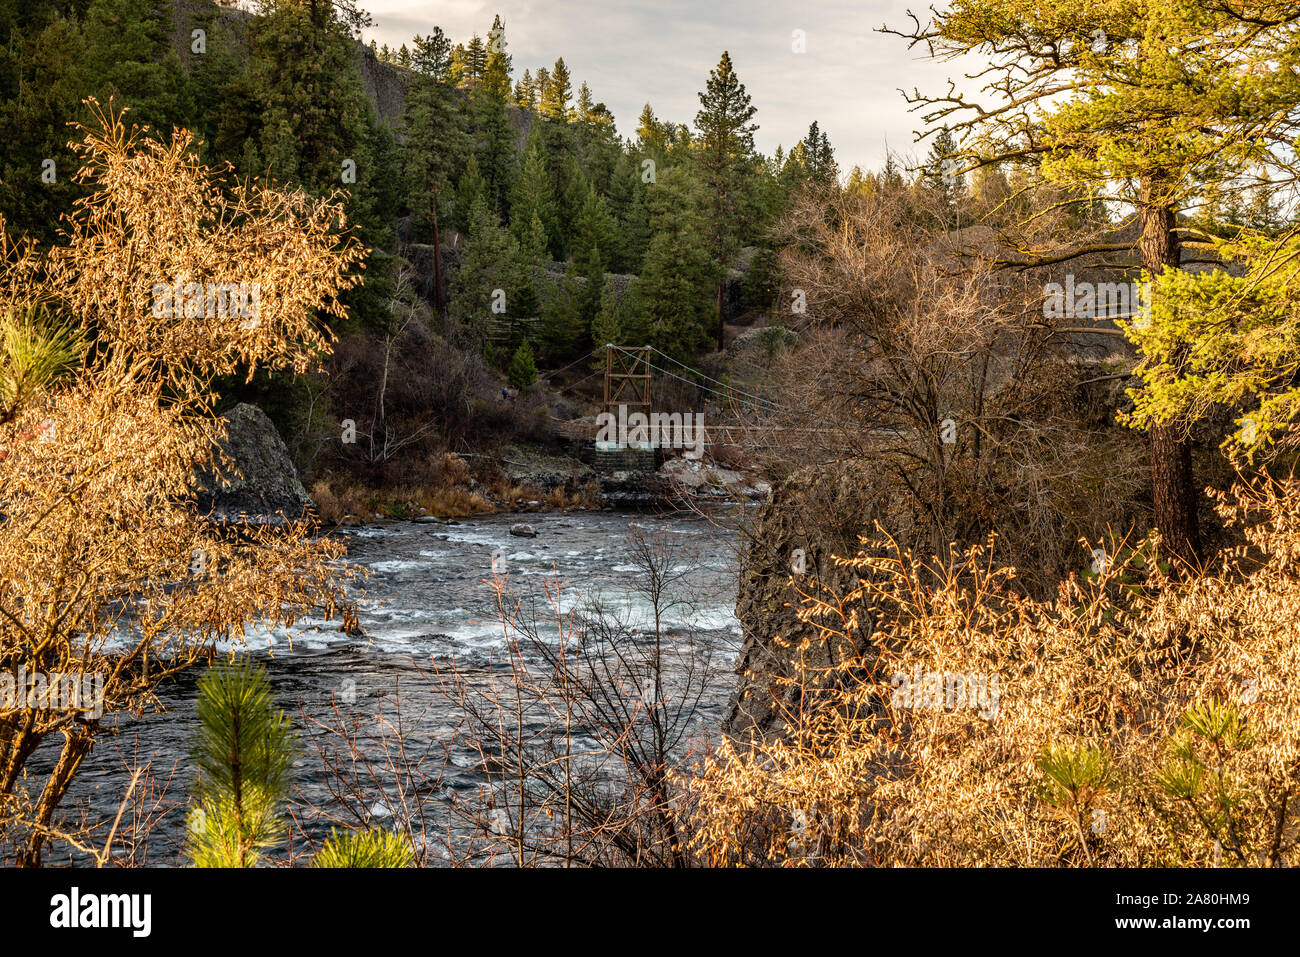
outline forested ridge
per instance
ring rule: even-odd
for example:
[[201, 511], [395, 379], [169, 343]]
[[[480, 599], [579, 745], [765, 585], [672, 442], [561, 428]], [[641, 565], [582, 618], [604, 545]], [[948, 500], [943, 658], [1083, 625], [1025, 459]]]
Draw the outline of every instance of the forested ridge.
[[[14, 232], [49, 244], [78, 195], [69, 123], [88, 119], [87, 96], [129, 108], [127, 120], [160, 135], [174, 127], [192, 130], [205, 162], [231, 164], [236, 176], [303, 188], [316, 197], [341, 193], [352, 231], [367, 247], [364, 285], [349, 294], [350, 321], [336, 325], [346, 355], [366, 367], [420, 297], [434, 310], [437, 342], [406, 346], [453, 350], [458, 364], [483, 365], [486, 379], [497, 373], [516, 386], [532, 386], [536, 369], [558, 369], [606, 342], [648, 344], [686, 360], [722, 345], [724, 312], [770, 310], [775, 304], [775, 260], [770, 225], [808, 183], [836, 183], [839, 172], [829, 139], [811, 116], [806, 137], [770, 158], [756, 152], [752, 139], [756, 111], [727, 52], [710, 75], [699, 77], [701, 107], [696, 117], [660, 118], [648, 102], [627, 138], [587, 82], [572, 78], [561, 54], [552, 64], [519, 70], [509, 53], [508, 32], [499, 17], [473, 37], [452, 39], [437, 28], [393, 52], [364, 47], [357, 38], [367, 15], [327, 3], [267, 2], [254, 15], [205, 3], [144, 0], [6, 1], [0, 17], [0, 206]], [[322, 427], [303, 418], [308, 383], [258, 380], [252, 390], [231, 382], [230, 397], [256, 397], [291, 439]], [[350, 388], [338, 374], [334, 408], [313, 404], [311, 415], [358, 418], [364, 376]], [[727, 269], [746, 246], [747, 282], [723, 305]], [[423, 273], [432, 273], [417, 290], [408, 263], [419, 256]], [[364, 87], [383, 73], [385, 103]], [[458, 429], [447, 421], [438, 430], [454, 445]], [[444, 247], [431, 259], [436, 227]], [[291, 442], [301, 454], [309, 440]]]

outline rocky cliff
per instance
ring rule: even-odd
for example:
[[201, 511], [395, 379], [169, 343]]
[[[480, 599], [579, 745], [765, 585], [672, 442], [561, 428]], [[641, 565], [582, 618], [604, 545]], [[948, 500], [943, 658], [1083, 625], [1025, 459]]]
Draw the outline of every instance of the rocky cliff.
[[736, 663], [737, 687], [723, 728], [727, 734], [741, 738], [782, 732], [783, 717], [798, 707], [801, 689], [785, 680], [797, 677], [800, 654], [813, 671], [838, 662], [850, 654], [869, 653], [870, 624], [864, 622], [850, 642], [823, 642], [816, 628], [798, 618], [802, 592], [824, 595], [844, 595], [855, 585], [853, 570], [836, 564], [832, 558], [857, 554], [860, 536], [870, 534], [876, 520], [894, 510], [888, 493], [874, 487], [868, 470], [862, 464], [840, 462], [806, 468], [778, 484], [745, 530], [747, 543], [742, 555], [737, 612], [743, 631], [743, 644]]

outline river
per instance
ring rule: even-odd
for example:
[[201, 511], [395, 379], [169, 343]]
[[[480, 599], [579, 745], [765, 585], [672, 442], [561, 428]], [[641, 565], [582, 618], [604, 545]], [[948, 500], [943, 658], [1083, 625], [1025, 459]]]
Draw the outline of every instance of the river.
[[[694, 516], [582, 511], [491, 516], [448, 524], [393, 522], [337, 531], [348, 547], [347, 563], [368, 575], [359, 598], [360, 639], [345, 636], [335, 623], [305, 620], [291, 630], [249, 632], [246, 651], [266, 666], [278, 705], [290, 715], [305, 745], [294, 769], [297, 847], [306, 847], [323, 838], [328, 814], [363, 805], [373, 824], [392, 824], [394, 814], [410, 813], [411, 794], [393, 796], [395, 777], [389, 768], [352, 780], [353, 793], [339, 800], [339, 777], [328, 772], [331, 736], [317, 722], [349, 727], [356, 733], [366, 760], [381, 765], [399, 698], [408, 766], [414, 753], [423, 754], [420, 812], [441, 827], [440, 807], [483, 786], [480, 764], [454, 735], [464, 716], [454, 699], [434, 690], [435, 673], [448, 674], [453, 664], [472, 690], [506, 670], [507, 636], [489, 582], [494, 566], [506, 574], [506, 591], [524, 619], [537, 619], [537, 636], [558, 641], [560, 631], [547, 590], [558, 588], [560, 610], [616, 622], [621, 641], [633, 644], [653, 632], [654, 606], [644, 592], [648, 575], [637, 555], [658, 554], [666, 592], [659, 600], [667, 687], [696, 666], [689, 719], [696, 742], [716, 738], [735, 681], [732, 669], [741, 638], [735, 608], [738, 540], [734, 522], [712, 523]], [[155, 787], [170, 778], [164, 795], [138, 787], [136, 797], [158, 817], [136, 862], [182, 864], [187, 791], [194, 777], [188, 750], [195, 730], [196, 672], [160, 689], [161, 712], [115, 719], [116, 736], [101, 738], [75, 781], [64, 810], [104, 821], [116, 814], [131, 766], [151, 760]], [[51, 866], [81, 858], [56, 845], [46, 857]], [[535, 538], [515, 537], [509, 529], [522, 521], [537, 529]], [[32, 763], [37, 771], [47, 769], [55, 754], [49, 746]]]

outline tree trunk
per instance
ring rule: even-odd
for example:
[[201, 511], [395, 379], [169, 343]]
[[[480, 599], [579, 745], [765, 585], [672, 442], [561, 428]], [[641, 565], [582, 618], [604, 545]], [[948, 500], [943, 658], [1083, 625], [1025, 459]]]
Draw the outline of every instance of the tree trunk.
[[437, 195], [435, 191], [431, 196], [431, 212], [433, 228], [434, 262], [435, 283], [434, 296], [435, 313], [440, 319], [442, 316], [442, 277], [440, 247], [440, 238], [437, 211]]
[[[1197, 507], [1197, 490], [1193, 475], [1189, 440], [1175, 426], [1155, 425], [1149, 429], [1150, 462], [1155, 526], [1161, 532], [1164, 556], [1193, 564], [1199, 560], [1201, 547]], [[1154, 279], [1167, 267], [1178, 268], [1179, 252], [1173, 232], [1176, 217], [1161, 195], [1156, 183], [1144, 182], [1142, 188], [1140, 261], [1143, 269]]]
[[716, 308], [718, 326], [717, 341], [717, 348], [720, 353], [725, 348], [725, 325], [723, 319], [723, 305], [725, 282], [725, 277], [718, 285], [717, 289]]
[[60, 804], [82, 760], [91, 749], [94, 742], [94, 731], [88, 728], [76, 728], [65, 731], [65, 742], [55, 767], [51, 772], [36, 807], [36, 816], [26, 846], [19, 849], [16, 859], [16, 865], [21, 868], [34, 868], [40, 866], [44, 846], [48, 838], [48, 833], [55, 811]]

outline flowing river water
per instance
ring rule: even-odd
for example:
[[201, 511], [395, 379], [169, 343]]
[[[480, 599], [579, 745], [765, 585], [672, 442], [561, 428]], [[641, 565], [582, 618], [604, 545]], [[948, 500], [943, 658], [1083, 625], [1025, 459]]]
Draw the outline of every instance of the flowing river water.
[[[599, 613], [619, 624], [620, 640], [634, 641], [654, 630], [654, 607], [645, 591], [647, 576], [637, 539], [659, 555], [668, 584], [659, 604], [666, 672], [700, 667], [698, 703], [689, 719], [697, 740], [716, 739], [735, 680], [732, 670], [741, 635], [735, 615], [738, 539], [735, 521], [716, 523], [693, 516], [581, 511], [490, 516], [448, 524], [394, 522], [337, 531], [348, 547], [347, 563], [368, 573], [358, 610], [364, 637], [346, 637], [336, 623], [301, 621], [291, 631], [250, 631], [246, 651], [266, 666], [277, 704], [290, 716], [305, 744], [292, 772], [300, 827], [294, 828], [297, 847], [308, 846], [325, 836], [327, 823], [307, 807], [339, 811], [325, 756], [312, 740], [331, 740], [316, 722], [340, 721], [356, 730], [368, 760], [383, 764], [381, 714], [392, 719], [399, 700], [407, 755], [424, 754], [418, 773], [427, 779], [425, 814], [437, 817], [439, 804], [482, 786], [481, 763], [455, 738], [465, 716], [454, 698], [435, 690], [437, 672], [446, 674], [453, 663], [472, 688], [506, 669], [507, 638], [489, 582], [495, 565], [507, 573], [506, 591], [543, 637], [559, 638], [551, 590], [558, 584], [561, 612]], [[114, 736], [101, 738], [74, 783], [63, 811], [109, 821], [117, 812], [131, 767], [150, 760], [154, 784], [171, 779], [161, 800], [144, 800], [158, 815], [142, 857], [152, 864], [182, 864], [187, 796], [195, 776], [190, 748], [196, 726], [194, 706], [199, 669], [160, 689], [162, 712], [116, 719]], [[391, 824], [398, 805], [388, 790], [391, 774], [357, 777], [351, 804], [367, 807], [374, 824]], [[81, 859], [58, 845], [46, 857], [50, 866]], [[509, 529], [521, 521], [535, 527], [536, 538], [515, 537]], [[48, 768], [55, 755], [50, 747], [33, 762], [37, 772]]]

